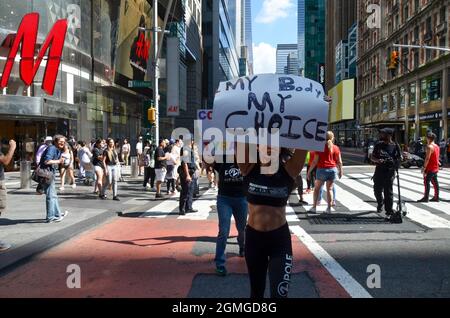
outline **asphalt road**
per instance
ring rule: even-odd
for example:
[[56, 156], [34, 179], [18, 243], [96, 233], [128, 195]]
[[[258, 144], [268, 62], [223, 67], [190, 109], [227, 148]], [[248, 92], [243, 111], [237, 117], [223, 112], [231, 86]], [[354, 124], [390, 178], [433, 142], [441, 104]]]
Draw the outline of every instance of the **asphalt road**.
[[[0, 297], [150, 297], [241, 298], [250, 295], [245, 260], [237, 256], [236, 231], [233, 226], [227, 251], [229, 275], [224, 278], [215, 276], [213, 263], [217, 230], [216, 191], [205, 189], [194, 205], [200, 212], [181, 217], [177, 213], [177, 197], [172, 197], [162, 201], [149, 200], [150, 194], [144, 193], [140, 199], [145, 202], [120, 216], [115, 215], [104, 222], [76, 235], [22, 263], [0, 272]], [[382, 215], [376, 214], [371, 179], [373, 167], [361, 166], [345, 168], [346, 176], [337, 183], [337, 205], [331, 217], [321, 216], [326, 206], [319, 206], [319, 216], [308, 213], [309, 207], [297, 206], [298, 196], [293, 194], [287, 213], [292, 236], [295, 263], [290, 293], [291, 298], [346, 297], [364, 298], [423, 297], [450, 297], [450, 170], [443, 170], [440, 174], [443, 202], [424, 204], [413, 203], [421, 198], [423, 189], [420, 170], [401, 170], [402, 194], [407, 201], [408, 215], [402, 224], [385, 223]], [[81, 268], [81, 289], [67, 288], [67, 267], [74, 264]], [[141, 190], [139, 183], [130, 181], [126, 186], [128, 205]], [[116, 211], [125, 210], [124, 201], [113, 207]], [[72, 205], [85, 204], [86, 199], [81, 198]], [[311, 194], [306, 194], [305, 201], [312, 202]]]

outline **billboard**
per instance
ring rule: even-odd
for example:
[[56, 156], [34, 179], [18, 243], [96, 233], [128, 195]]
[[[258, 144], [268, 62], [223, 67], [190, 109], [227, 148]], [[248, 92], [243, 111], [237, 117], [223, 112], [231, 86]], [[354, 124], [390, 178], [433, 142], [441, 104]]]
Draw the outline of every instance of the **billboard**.
[[354, 120], [355, 90], [355, 79], [347, 79], [349, 80], [344, 80], [330, 90], [327, 94], [333, 98], [330, 108], [330, 124], [340, 122], [346, 120]]

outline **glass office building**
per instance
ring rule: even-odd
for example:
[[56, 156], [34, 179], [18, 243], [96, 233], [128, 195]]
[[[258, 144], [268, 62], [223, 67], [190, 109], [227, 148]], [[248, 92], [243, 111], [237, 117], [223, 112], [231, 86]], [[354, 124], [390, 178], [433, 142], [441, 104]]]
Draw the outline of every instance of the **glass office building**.
[[298, 13], [297, 17], [298, 27], [298, 63], [300, 74], [300, 75], [304, 76], [305, 62], [305, 0], [298, 0]]
[[305, 77], [318, 81], [319, 81], [320, 69], [321, 65], [323, 67], [325, 63], [325, 0], [305, 0], [305, 21], [304, 25], [305, 31]]

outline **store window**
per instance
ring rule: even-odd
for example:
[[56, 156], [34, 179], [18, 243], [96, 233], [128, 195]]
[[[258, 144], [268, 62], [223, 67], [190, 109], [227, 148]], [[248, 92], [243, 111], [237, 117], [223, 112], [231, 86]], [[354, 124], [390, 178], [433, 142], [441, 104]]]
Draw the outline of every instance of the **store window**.
[[372, 114], [378, 114], [380, 111], [380, 99], [379, 97], [375, 97], [372, 101]]

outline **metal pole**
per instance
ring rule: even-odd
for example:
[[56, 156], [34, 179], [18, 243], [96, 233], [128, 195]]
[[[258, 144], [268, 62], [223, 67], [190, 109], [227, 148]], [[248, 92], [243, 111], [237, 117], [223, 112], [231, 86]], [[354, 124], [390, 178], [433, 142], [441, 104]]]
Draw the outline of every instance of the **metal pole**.
[[154, 106], [156, 111], [155, 134], [155, 143], [159, 145], [159, 78], [158, 69], [159, 65], [158, 48], [158, 0], [153, 0], [154, 16], [153, 40], [154, 44], [154, 90], [153, 88], [154, 94]]
[[439, 50], [443, 51], [450, 52], [450, 48], [440, 47], [431, 46], [421, 45], [409, 45], [395, 44], [392, 46], [396, 47], [411, 48], [420, 48], [434, 50]]

